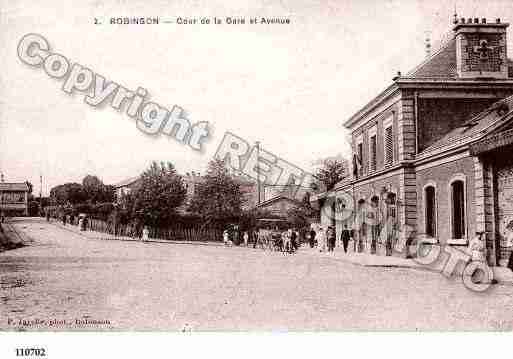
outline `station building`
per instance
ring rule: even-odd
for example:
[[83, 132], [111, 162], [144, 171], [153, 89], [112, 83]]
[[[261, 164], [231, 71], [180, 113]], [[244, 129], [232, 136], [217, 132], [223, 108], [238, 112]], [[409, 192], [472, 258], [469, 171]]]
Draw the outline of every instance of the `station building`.
[[404, 75], [398, 73], [392, 84], [345, 121], [344, 126], [351, 132], [352, 162], [351, 175], [331, 190], [311, 196], [312, 203], [321, 209], [321, 224], [335, 226], [338, 239], [344, 226], [353, 229], [355, 241], [350, 247], [354, 250], [384, 255], [394, 255], [390, 248], [399, 240], [412, 240], [419, 238], [441, 244], [465, 247], [474, 236], [479, 235], [486, 239], [486, 258], [490, 265], [504, 265], [510, 256], [513, 232], [513, 62], [507, 58], [507, 24], [498, 19], [489, 22], [484, 19], [462, 19], [454, 19], [451, 37], [412, 71]]

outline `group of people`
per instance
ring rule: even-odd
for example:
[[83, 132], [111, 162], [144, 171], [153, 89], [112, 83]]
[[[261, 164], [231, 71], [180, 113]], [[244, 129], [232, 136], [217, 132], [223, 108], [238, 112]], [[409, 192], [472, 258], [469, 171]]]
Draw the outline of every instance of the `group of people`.
[[264, 229], [251, 231], [242, 231], [242, 240], [239, 239], [240, 233], [232, 228], [226, 228], [223, 233], [223, 243], [228, 246], [235, 245], [243, 245], [248, 247], [252, 241], [253, 248], [261, 247], [259, 248], [284, 252], [285, 253], [294, 253], [300, 247], [299, 238], [299, 234], [296, 229], [290, 228], [284, 231], [280, 231], [276, 228], [275, 230], [266, 230]]
[[[333, 252], [336, 245], [336, 232], [334, 226], [328, 226], [325, 231], [323, 226], [319, 226], [317, 232], [312, 227], [308, 235], [308, 241], [311, 248], [314, 248], [316, 244], [320, 252]], [[344, 228], [341, 233], [340, 240], [342, 244], [344, 252], [347, 253], [348, 246], [349, 242], [353, 237], [352, 231], [347, 228], [347, 225], [344, 225]]]

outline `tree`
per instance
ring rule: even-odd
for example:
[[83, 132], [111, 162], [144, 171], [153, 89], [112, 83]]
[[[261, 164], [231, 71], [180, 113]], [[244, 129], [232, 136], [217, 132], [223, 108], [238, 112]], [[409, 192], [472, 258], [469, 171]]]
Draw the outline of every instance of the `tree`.
[[26, 183], [28, 187], [28, 193], [31, 194], [32, 194], [33, 190], [33, 186], [31, 182], [27, 181], [26, 182]]
[[73, 205], [84, 202], [87, 198], [85, 193], [81, 184], [77, 183], [68, 183], [51, 188], [50, 193], [50, 199], [52, 203], [60, 205], [69, 203]]
[[166, 164], [162, 162], [159, 164], [153, 162], [148, 170], [142, 174], [139, 187], [134, 191], [133, 210], [135, 217], [144, 223], [153, 226], [160, 226], [168, 224], [171, 219], [175, 216], [177, 207], [181, 206], [185, 198], [186, 190], [181, 178], [177, 173], [173, 165], [169, 162]]
[[307, 192], [300, 203], [296, 206], [290, 208], [287, 212], [287, 216], [289, 219], [289, 221], [299, 228], [303, 228], [309, 225], [311, 219], [317, 217], [317, 212], [312, 207], [310, 203], [310, 196], [309, 192]]
[[241, 214], [241, 208], [243, 197], [239, 184], [230, 175], [223, 160], [215, 159], [209, 162], [207, 173], [204, 177], [204, 181], [196, 190], [190, 204], [190, 210], [202, 216], [208, 223], [213, 222], [221, 224], [239, 217]]
[[92, 203], [98, 203], [113, 202], [114, 198], [115, 188], [110, 185], [105, 185], [97, 176], [87, 175], [82, 181], [82, 185], [88, 201]]
[[348, 166], [347, 164], [347, 160], [340, 158], [329, 158], [321, 161], [321, 167], [317, 170], [316, 177], [325, 185], [327, 190], [331, 190], [335, 185], [337, 183], [344, 179], [347, 175], [347, 170]]

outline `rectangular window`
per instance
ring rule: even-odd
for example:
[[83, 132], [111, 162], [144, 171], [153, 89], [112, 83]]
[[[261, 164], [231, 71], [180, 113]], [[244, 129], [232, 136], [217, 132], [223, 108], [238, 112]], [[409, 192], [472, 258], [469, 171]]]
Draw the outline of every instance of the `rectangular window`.
[[458, 180], [451, 184], [452, 198], [452, 215], [453, 239], [461, 239], [465, 238], [465, 211], [464, 190], [465, 186], [463, 181]]
[[369, 157], [369, 161], [370, 171], [374, 171], [376, 170], [377, 156], [377, 142], [376, 135], [372, 135], [370, 138], [369, 149], [370, 152]]
[[357, 146], [357, 153], [358, 159], [357, 157], [358, 165], [358, 172], [359, 176], [363, 176], [363, 168], [362, 164], [363, 158], [363, 143], [359, 142]]
[[436, 194], [435, 187], [431, 186], [427, 186], [425, 190], [425, 214], [426, 234], [431, 237], [436, 237]]
[[385, 128], [384, 135], [384, 154], [385, 165], [389, 165], [393, 163], [393, 139], [392, 126], [388, 126], [390, 127]]

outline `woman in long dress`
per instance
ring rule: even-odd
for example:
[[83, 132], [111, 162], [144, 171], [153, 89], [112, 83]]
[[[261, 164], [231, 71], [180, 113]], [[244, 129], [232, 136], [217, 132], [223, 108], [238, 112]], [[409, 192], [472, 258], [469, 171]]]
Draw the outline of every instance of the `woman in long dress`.
[[149, 237], [149, 230], [147, 226], [144, 226], [142, 233], [142, 240], [143, 242], [148, 241]]
[[327, 239], [326, 234], [323, 228], [324, 227], [320, 227], [318, 233], [318, 240], [319, 252], [325, 252], [326, 250]]

